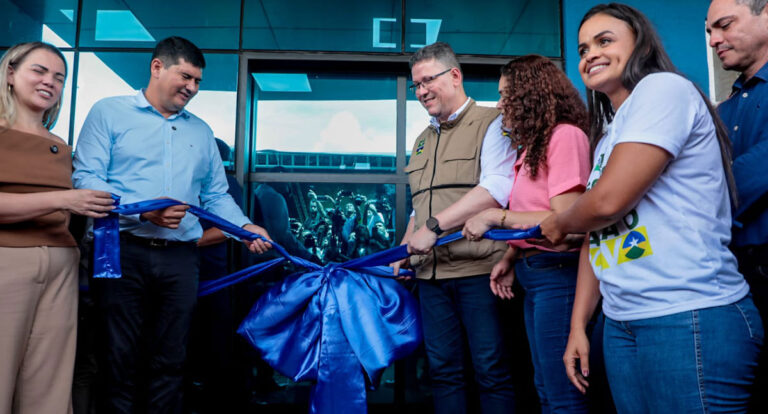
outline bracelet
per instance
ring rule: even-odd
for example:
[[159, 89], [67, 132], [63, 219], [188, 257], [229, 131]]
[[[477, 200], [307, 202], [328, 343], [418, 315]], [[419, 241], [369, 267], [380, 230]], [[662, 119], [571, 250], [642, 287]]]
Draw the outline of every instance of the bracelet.
[[503, 229], [504, 229], [504, 223], [506, 218], [507, 212], [509, 210], [503, 209], [502, 210], [503, 213], [500, 222], [500, 228]]

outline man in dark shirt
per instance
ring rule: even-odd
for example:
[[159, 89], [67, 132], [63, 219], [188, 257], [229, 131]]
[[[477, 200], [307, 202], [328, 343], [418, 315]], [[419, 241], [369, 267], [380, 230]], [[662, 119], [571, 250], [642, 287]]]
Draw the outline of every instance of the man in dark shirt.
[[[710, 34], [710, 46], [714, 48], [725, 69], [742, 73], [735, 82], [730, 97], [719, 106], [718, 111], [728, 130], [733, 146], [733, 168], [739, 199], [738, 206], [733, 215], [735, 221], [731, 246], [739, 262], [739, 268], [750, 285], [754, 300], [764, 322], [768, 321], [768, 176], [765, 165], [768, 156], [768, 63], [768, 0], [713, 0], [710, 4], [707, 20], [707, 30]], [[768, 359], [764, 348], [757, 375], [755, 390], [765, 389], [768, 379]], [[755, 392], [751, 409], [755, 412], [768, 412], [768, 399], [759, 392]]]

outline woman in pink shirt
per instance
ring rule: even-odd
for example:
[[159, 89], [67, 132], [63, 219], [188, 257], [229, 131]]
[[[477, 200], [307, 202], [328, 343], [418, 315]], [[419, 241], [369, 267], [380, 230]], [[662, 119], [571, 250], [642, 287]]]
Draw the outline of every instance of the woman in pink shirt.
[[[519, 225], [535, 225], [552, 213], [566, 210], [585, 189], [590, 169], [590, 148], [587, 136], [588, 124], [586, 108], [578, 93], [564, 73], [545, 57], [530, 55], [512, 60], [502, 68], [499, 84], [500, 99], [497, 106], [503, 112], [503, 125], [518, 145], [518, 159], [515, 165], [515, 180], [509, 199], [508, 209], [490, 208], [467, 221], [462, 233], [471, 240], [476, 240], [491, 227], [510, 228]], [[556, 246], [557, 250], [520, 241], [510, 241], [506, 256], [492, 269], [490, 287], [495, 295], [503, 299], [513, 298], [512, 287], [515, 276], [525, 291], [524, 308], [526, 328], [535, 372], [535, 382], [543, 413], [587, 413], [587, 400], [568, 380], [562, 361], [569, 334], [569, 327], [575, 290], [579, 256], [578, 247]]]

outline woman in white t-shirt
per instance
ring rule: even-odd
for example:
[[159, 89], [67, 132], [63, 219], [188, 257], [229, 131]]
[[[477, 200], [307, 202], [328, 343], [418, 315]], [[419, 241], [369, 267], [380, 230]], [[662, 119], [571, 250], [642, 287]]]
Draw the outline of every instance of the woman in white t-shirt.
[[745, 411], [764, 334], [762, 323], [745, 282], [729, 249], [733, 182], [728, 138], [709, 102], [691, 82], [677, 74], [650, 22], [637, 9], [613, 3], [593, 7], [584, 17], [579, 28], [579, 69], [587, 89], [594, 163], [586, 192], [567, 210], [541, 222], [542, 232], [550, 242], [559, 243], [567, 233], [589, 232], [582, 249], [569, 343], [563, 358], [571, 381], [583, 392], [588, 385], [588, 341], [584, 329], [602, 294], [606, 319], [603, 345], [608, 379], [617, 408], [621, 413]]

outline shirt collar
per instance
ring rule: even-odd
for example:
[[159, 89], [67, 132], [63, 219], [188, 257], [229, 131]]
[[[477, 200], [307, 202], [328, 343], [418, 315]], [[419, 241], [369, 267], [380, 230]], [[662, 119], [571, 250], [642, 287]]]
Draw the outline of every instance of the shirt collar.
[[[134, 103], [137, 108], [144, 109], [148, 109], [162, 116], [157, 109], [153, 107], [151, 103], [147, 100], [145, 95], [146, 89], [142, 88], [135, 96]], [[167, 119], [173, 119], [177, 117], [189, 118], [190, 114], [185, 109], [180, 110], [182, 111], [172, 115]]]
[[[454, 121], [469, 104], [471, 100], [471, 98], [467, 98], [465, 102], [457, 111], [450, 115], [446, 121], [447, 122]], [[441, 128], [440, 127], [441, 122], [435, 117], [431, 117], [430, 120], [430, 124], [437, 129]]]
[[743, 89], [746, 85], [746, 83], [750, 83], [754, 82], [753, 79], [756, 79], [764, 82], [768, 81], [768, 62], [762, 67], [761, 67], [755, 75], [751, 78], [745, 82], [744, 75], [742, 74], [737, 78], [733, 85], [732, 90], [734, 92]]

